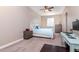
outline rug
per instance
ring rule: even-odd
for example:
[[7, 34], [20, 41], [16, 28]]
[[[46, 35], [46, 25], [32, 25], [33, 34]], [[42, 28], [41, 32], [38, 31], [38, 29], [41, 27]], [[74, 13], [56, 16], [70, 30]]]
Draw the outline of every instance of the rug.
[[42, 52], [68, 52], [68, 51], [65, 47], [55, 46], [47, 44], [44, 44], [41, 50], [39, 51]]

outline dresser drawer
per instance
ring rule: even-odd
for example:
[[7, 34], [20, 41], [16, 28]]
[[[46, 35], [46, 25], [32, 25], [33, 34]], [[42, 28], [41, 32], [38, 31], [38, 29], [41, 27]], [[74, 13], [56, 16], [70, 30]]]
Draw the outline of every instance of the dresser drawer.
[[33, 32], [31, 31], [24, 31], [23, 34], [24, 39], [28, 39], [32, 37], [33, 35], [32, 36]]

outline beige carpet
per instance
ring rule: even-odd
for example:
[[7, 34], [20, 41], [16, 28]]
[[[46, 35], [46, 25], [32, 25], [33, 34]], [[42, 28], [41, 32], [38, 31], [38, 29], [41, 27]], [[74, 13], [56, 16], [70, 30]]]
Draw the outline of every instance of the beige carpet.
[[53, 39], [39, 38], [34, 37], [28, 40], [24, 40], [18, 43], [4, 49], [0, 50], [0, 52], [40, 52], [40, 51], [44, 44], [49, 44], [57, 46], [65, 46], [60, 42], [62, 42], [61, 39], [60, 34], [55, 34], [55, 38]]

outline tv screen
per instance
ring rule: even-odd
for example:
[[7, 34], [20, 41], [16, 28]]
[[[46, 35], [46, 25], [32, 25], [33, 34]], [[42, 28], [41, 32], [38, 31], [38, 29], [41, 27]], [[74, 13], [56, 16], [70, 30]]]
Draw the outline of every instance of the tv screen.
[[77, 20], [72, 23], [73, 25], [73, 30], [79, 30], [79, 20]]

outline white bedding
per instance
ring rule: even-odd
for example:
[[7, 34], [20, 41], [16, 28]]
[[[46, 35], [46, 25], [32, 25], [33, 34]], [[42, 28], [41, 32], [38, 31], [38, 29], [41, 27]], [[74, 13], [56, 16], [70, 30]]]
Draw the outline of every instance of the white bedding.
[[44, 37], [53, 38], [53, 29], [51, 28], [41, 28], [37, 29], [33, 29], [33, 35], [36, 36]]

